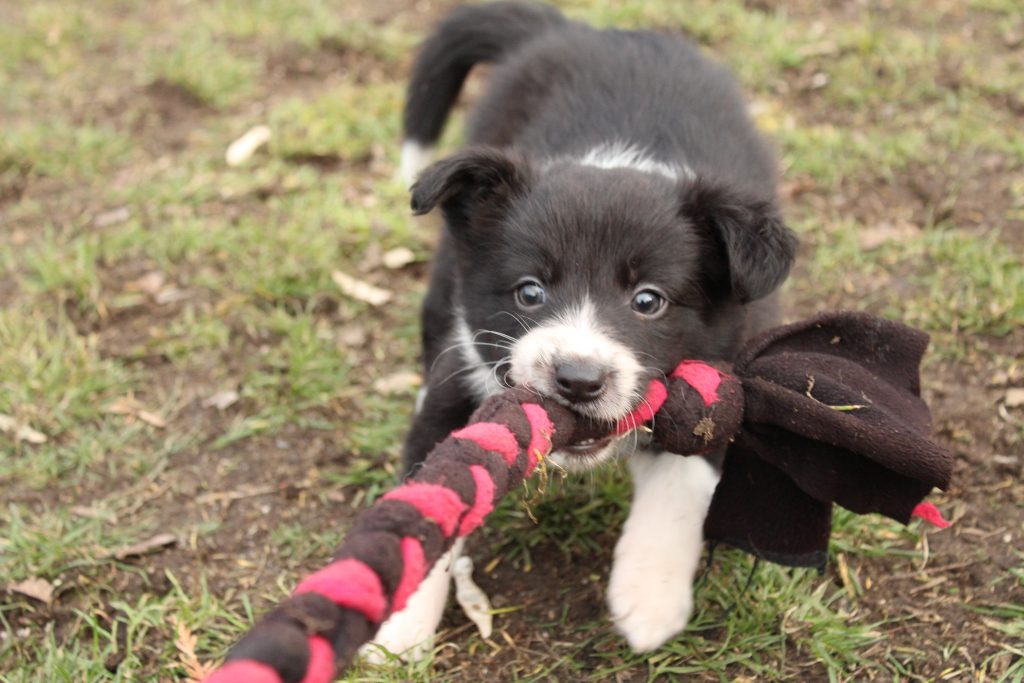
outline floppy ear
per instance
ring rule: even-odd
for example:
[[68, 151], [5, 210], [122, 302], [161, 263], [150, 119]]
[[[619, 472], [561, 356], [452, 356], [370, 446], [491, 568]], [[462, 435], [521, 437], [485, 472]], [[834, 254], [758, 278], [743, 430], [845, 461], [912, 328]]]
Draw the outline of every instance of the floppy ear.
[[798, 244], [796, 236], [783, 222], [775, 201], [728, 188], [721, 184], [703, 179], [697, 179], [686, 184], [683, 190], [682, 213], [706, 236], [713, 241], [721, 268], [711, 267], [711, 277], [717, 279], [716, 289], [726, 291], [743, 304], [766, 296], [782, 283], [790, 271]]
[[500, 211], [511, 198], [525, 194], [528, 187], [529, 170], [524, 159], [490, 148], [479, 147], [466, 149], [425, 169], [411, 189], [411, 208], [415, 215], [422, 215], [440, 205], [447, 223], [456, 234], [467, 228], [474, 218], [491, 216]]

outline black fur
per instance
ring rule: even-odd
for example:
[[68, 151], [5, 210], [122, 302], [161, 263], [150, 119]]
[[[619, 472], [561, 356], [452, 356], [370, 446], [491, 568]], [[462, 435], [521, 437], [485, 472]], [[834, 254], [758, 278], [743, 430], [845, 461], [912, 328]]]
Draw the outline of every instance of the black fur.
[[[776, 196], [776, 163], [768, 147], [753, 128], [732, 77], [681, 37], [646, 32], [600, 31], [566, 20], [548, 7], [503, 1], [456, 10], [426, 43], [415, 65], [405, 115], [407, 138], [426, 146], [436, 141], [470, 66], [479, 61], [495, 62], [488, 89], [470, 119], [468, 148], [426, 169], [413, 188], [412, 207], [419, 214], [440, 206], [446, 225], [423, 311], [423, 343], [429, 393], [406, 442], [406, 467], [411, 468], [452, 428], [463, 424], [478, 400], [465, 380], [467, 368], [458, 349], [449, 351], [459, 310], [473, 332], [479, 332], [477, 349], [484, 360], [496, 363], [505, 352], [494, 346], [590, 297], [608, 334], [635, 352], [651, 374], [668, 371], [684, 358], [729, 359], [747, 335], [775, 321], [773, 293], [788, 274], [797, 242], [780, 218]], [[677, 179], [627, 168], [599, 169], [577, 163], [592, 149], [615, 143], [631, 144], [657, 161], [681, 168]], [[628, 305], [637, 285], [655, 285], [673, 302], [658, 319], [640, 319]], [[513, 295], [524, 275], [544, 283], [549, 298], [542, 310], [521, 311]]]

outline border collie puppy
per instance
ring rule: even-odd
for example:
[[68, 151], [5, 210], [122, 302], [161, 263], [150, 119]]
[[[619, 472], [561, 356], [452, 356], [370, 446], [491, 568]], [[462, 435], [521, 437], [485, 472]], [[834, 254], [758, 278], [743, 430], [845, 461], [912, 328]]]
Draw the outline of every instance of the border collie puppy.
[[[616, 421], [638, 405], [649, 379], [670, 371], [683, 359], [729, 360], [748, 335], [775, 322], [775, 291], [789, 273], [797, 239], [782, 222], [776, 201], [776, 160], [751, 123], [732, 76], [681, 37], [647, 32], [598, 30], [567, 20], [554, 8], [514, 1], [458, 8], [427, 39], [414, 66], [404, 117], [403, 172], [412, 185], [412, 209], [420, 215], [439, 207], [446, 224], [422, 312], [422, 340], [427, 379], [405, 447], [405, 469], [411, 472], [438, 441], [463, 424], [480, 401], [511, 383], [527, 386], [597, 420]], [[566, 469], [582, 469], [627, 454], [636, 492], [615, 553], [607, 597], [613, 622], [635, 651], [654, 650], [685, 627], [693, 606], [691, 584], [702, 550], [702, 525], [719, 476], [713, 459], [662, 454], [633, 435], [583, 442], [551, 457]], [[447, 594], [450, 562], [442, 561], [403, 611], [381, 627], [375, 642], [398, 654], [429, 639], [440, 620]], [[470, 68], [484, 62], [493, 64], [487, 90], [471, 115], [467, 148], [424, 169]]]

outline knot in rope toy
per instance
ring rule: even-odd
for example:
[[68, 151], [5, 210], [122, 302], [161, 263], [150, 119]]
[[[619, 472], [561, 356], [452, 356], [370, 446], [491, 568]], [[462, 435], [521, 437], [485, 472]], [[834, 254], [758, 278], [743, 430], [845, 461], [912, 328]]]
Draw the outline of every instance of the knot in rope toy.
[[765, 559], [794, 566], [824, 566], [834, 502], [857, 513], [877, 512], [906, 524], [914, 514], [941, 526], [947, 524], [932, 504], [920, 502], [934, 487], [946, 488], [952, 469], [952, 454], [929, 440], [931, 416], [920, 396], [918, 369], [928, 336], [907, 326], [860, 313], [838, 311], [768, 331], [746, 344], [732, 367], [684, 360], [665, 381], [651, 381], [641, 406], [614, 426], [584, 422], [562, 405], [519, 387], [487, 399], [464, 426], [436, 446], [413, 477], [384, 496], [359, 516], [330, 564], [301, 581], [291, 596], [266, 615], [232, 648], [223, 667], [206, 678], [206, 683], [329, 683], [390, 614], [401, 610], [434, 564], [458, 539], [477, 529], [502, 497], [533, 473], [541, 459], [556, 449], [597, 436], [624, 434], [649, 423], [655, 440], [666, 452], [687, 455], [725, 450], [724, 468], [705, 523], [705, 538], [739, 547]]

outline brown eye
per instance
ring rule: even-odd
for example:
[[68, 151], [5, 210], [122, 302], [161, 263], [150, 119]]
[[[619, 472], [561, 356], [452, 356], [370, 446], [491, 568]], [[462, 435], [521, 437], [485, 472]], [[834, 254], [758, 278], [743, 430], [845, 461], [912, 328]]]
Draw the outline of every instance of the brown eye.
[[631, 302], [631, 308], [637, 313], [646, 317], [651, 317], [656, 315], [664, 309], [667, 303], [666, 299], [659, 293], [653, 290], [645, 289], [635, 294]]
[[542, 306], [546, 301], [546, 293], [542, 285], [532, 280], [521, 283], [515, 291], [516, 300], [519, 306], [525, 309], [533, 309]]

